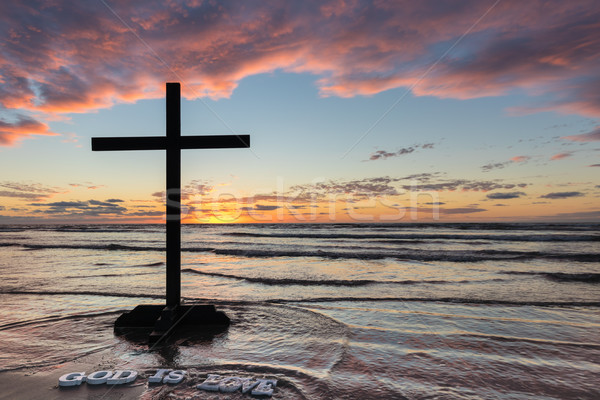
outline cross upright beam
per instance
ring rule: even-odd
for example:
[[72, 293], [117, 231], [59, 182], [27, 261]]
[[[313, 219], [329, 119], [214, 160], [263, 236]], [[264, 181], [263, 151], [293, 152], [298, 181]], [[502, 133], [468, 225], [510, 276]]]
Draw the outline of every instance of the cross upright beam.
[[166, 83], [166, 136], [132, 137], [106, 137], [92, 138], [92, 151], [156, 150], [166, 150], [166, 298], [167, 307], [176, 307], [180, 305], [181, 299], [181, 149], [233, 148], [250, 148], [250, 135], [181, 136], [180, 97], [180, 83], [176, 83]]

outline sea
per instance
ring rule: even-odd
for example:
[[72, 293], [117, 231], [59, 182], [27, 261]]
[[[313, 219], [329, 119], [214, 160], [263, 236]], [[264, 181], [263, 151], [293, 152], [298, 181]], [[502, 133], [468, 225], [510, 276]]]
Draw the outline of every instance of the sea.
[[[1, 225], [0, 235], [0, 373], [50, 368], [101, 352], [113, 355], [107, 368], [151, 369], [165, 367], [234, 376], [267, 376], [278, 380], [272, 399], [600, 399], [600, 224], [503, 223], [433, 224], [226, 224], [182, 226], [182, 297], [185, 304], [213, 304], [233, 320], [227, 330], [199, 340], [178, 339], [157, 348], [113, 334], [113, 323], [119, 314], [141, 304], [162, 304], [165, 296], [165, 227], [161, 225]], [[251, 398], [247, 393], [232, 397], [190, 392], [190, 387], [172, 388], [168, 398]]]

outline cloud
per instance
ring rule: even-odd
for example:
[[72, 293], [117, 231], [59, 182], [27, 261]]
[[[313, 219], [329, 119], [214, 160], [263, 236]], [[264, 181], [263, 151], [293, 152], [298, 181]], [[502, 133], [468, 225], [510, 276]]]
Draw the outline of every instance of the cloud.
[[490, 199], [500, 200], [500, 199], [504, 200], [505, 199], [511, 199], [518, 198], [522, 196], [527, 195], [523, 192], [507, 192], [503, 193], [492, 193], [487, 195], [486, 197]]
[[403, 148], [397, 151], [392, 153], [380, 150], [372, 154], [369, 158], [370, 161], [381, 159], [386, 159], [391, 157], [395, 157], [403, 155], [412, 153], [415, 149], [412, 147], [408, 147], [410, 148]]
[[585, 222], [594, 221], [600, 221], [600, 210], [595, 210], [591, 211], [583, 211], [567, 213], [558, 213], [554, 215], [546, 216], [543, 218], [554, 218], [566, 220], [580, 220]]
[[98, 189], [104, 187], [104, 185], [94, 185], [94, 184], [90, 182], [86, 182], [81, 184], [77, 183], [70, 183], [69, 186], [76, 187], [83, 187], [91, 190]]
[[440, 209], [440, 213], [443, 214], [453, 215], [460, 214], [468, 214], [482, 212], [487, 211], [486, 209], [474, 208], [447, 208], [445, 209]]
[[412, 153], [418, 148], [425, 149], [433, 149], [436, 143], [426, 143], [424, 144], [419, 144], [397, 150], [398, 151], [390, 152], [382, 150], [376, 151], [372, 153], [367, 161], [372, 161], [381, 159], [385, 159], [393, 157], [396, 157]]
[[[394, 88], [410, 88], [413, 95], [461, 99], [503, 95], [518, 91], [532, 95], [533, 104], [518, 107], [521, 112], [551, 110], [597, 117], [600, 113], [597, 26], [600, 15], [600, 5], [592, 0], [574, 2], [554, 1], [501, 2], [491, 10], [489, 2], [473, 0], [458, 3], [333, 0], [314, 2], [288, 2], [270, 1], [242, 3], [233, 0], [214, 2], [153, 2], [138, 0], [112, 3], [114, 14], [101, 2], [92, 4], [64, 0], [42, 3], [32, 1], [4, 3], [0, 7], [0, 25], [4, 44], [0, 49], [0, 107], [14, 112], [14, 123], [4, 121], [0, 136], [2, 145], [12, 145], [27, 135], [51, 134], [44, 120], [58, 113], [88, 112], [113, 105], [164, 96], [164, 81], [178, 75], [184, 83], [183, 95], [188, 98], [207, 96], [214, 98], [229, 97], [242, 79], [249, 76], [276, 71], [314, 74], [321, 96], [349, 97], [374, 94]], [[27, 112], [40, 115], [39, 121], [24, 116]]]
[[572, 152], [562, 152], [564, 153], [559, 153], [554, 155], [549, 159], [551, 160], [561, 160], [572, 156]]
[[106, 202], [111, 203], [121, 203], [125, 201], [121, 199], [120, 199], [107, 199]]
[[595, 129], [587, 133], [575, 135], [561, 137], [561, 139], [565, 139], [567, 140], [579, 142], [583, 142], [600, 141], [600, 127], [596, 127]]
[[511, 158], [510, 161], [514, 162], [518, 162], [520, 163], [528, 161], [531, 157], [530, 156], [526, 156], [522, 155], [520, 156], [516, 156]]
[[[15, 114], [16, 120], [12, 122], [8, 122], [4, 119], [0, 119], [0, 145], [5, 146], [10, 146], [14, 145], [23, 139], [32, 135], [39, 135], [54, 136], [58, 134], [51, 132], [47, 124], [37, 121], [30, 117], [19, 114]], [[0, 86], [2, 83], [1, 76], [1, 70], [0, 73]]]
[[555, 192], [549, 193], [545, 195], [540, 196], [540, 198], [555, 199], [561, 199], [575, 197], [579, 197], [584, 196], [584, 194], [580, 192]]
[[0, 190], [0, 197], [8, 197], [31, 201], [40, 201], [52, 197], [57, 194], [61, 193], [65, 193], [65, 191], [56, 187], [51, 187], [38, 183], [28, 183], [8, 181], [0, 182], [0, 188], [7, 189], [10, 190]]
[[493, 163], [487, 164], [481, 167], [482, 171], [484, 172], [488, 172], [494, 169], [500, 169], [504, 168], [508, 165], [510, 165], [512, 161], [506, 161], [508, 162], [497, 163]]
[[256, 205], [255, 205], [254, 209], [258, 211], [271, 211], [280, 208], [280, 206], [270, 205], [264, 205], [258, 204]]
[[588, 167], [600, 167], [600, 164], [591, 164], [593, 165], [589, 165]]
[[528, 161], [532, 157], [528, 156], [520, 155], [522, 156], [516, 156], [507, 161], [499, 163], [493, 163], [487, 164], [481, 167], [482, 171], [484, 172], [488, 172], [495, 169], [501, 169], [506, 167], [513, 163], [524, 163]]
[[111, 203], [104, 202], [96, 200], [89, 200], [87, 201], [65, 201], [46, 203], [31, 203], [30, 206], [38, 208], [33, 212], [38, 214], [53, 215], [76, 217], [94, 216], [117, 215], [125, 215], [127, 208]]

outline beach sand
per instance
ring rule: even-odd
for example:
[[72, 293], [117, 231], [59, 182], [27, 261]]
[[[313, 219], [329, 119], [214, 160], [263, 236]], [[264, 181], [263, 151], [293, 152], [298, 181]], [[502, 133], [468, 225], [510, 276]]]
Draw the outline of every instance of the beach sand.
[[[41, 368], [31, 368], [0, 373], [0, 399], [60, 400], [83, 399], [105, 400], [170, 399], [246, 399], [254, 397], [240, 391], [232, 393], [218, 393], [201, 390], [195, 387], [203, 382], [211, 372], [203, 369], [191, 368], [186, 370], [187, 376], [183, 381], [177, 384], [156, 384], [148, 382], [148, 377], [153, 375], [157, 368], [135, 368], [139, 375], [133, 383], [119, 385], [91, 385], [84, 383], [78, 386], [68, 387], [59, 387], [58, 382], [60, 376], [73, 372], [83, 372], [87, 374], [97, 371], [108, 369], [112, 363], [118, 369], [118, 360], [114, 359], [114, 351], [110, 349], [73, 361], [54, 366]], [[303, 398], [293, 387], [279, 379], [273, 398], [282, 399], [290, 399]], [[229, 373], [220, 371], [221, 376], [235, 376], [235, 373]], [[246, 373], [238, 376], [251, 376]]]
[[140, 399], [147, 390], [146, 379], [139, 377], [130, 384], [116, 386], [100, 385], [88, 385], [84, 383], [79, 386], [69, 387], [58, 387], [59, 377], [67, 373], [84, 371], [88, 373], [106, 368], [109, 363], [105, 362], [111, 357], [111, 350], [105, 351], [84, 357], [80, 359], [54, 366], [39, 368], [28, 368], [20, 370], [0, 373], [0, 386], [2, 390], [0, 394], [0, 399], [45, 399], [49, 400], [60, 399], [103, 399], [107, 400], [114, 399], [126, 400], [131, 399]]

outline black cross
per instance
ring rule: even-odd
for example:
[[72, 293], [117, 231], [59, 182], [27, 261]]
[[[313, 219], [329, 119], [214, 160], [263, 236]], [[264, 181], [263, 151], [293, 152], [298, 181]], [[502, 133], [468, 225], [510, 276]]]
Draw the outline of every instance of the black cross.
[[180, 103], [180, 83], [166, 83], [166, 136], [134, 137], [106, 137], [92, 138], [92, 151], [134, 150], [166, 150], [166, 299], [167, 307], [176, 307], [180, 305], [181, 291], [181, 258], [180, 254], [181, 246], [181, 149], [231, 148], [250, 148], [250, 135], [181, 136]]

